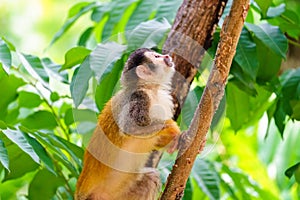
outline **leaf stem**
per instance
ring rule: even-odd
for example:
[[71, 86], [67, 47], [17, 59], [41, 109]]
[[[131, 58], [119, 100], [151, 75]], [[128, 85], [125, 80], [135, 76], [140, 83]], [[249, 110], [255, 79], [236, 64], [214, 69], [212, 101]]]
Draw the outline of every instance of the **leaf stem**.
[[299, 47], [300, 49], [300, 44], [291, 39], [287, 39], [289, 40], [287, 41], [295, 46]]
[[[32, 80], [28, 77], [26, 76], [28, 75], [20, 71], [20, 68], [13, 67], [13, 69], [23, 77], [23, 79], [25, 78], [29, 85], [31, 85], [39, 94], [42, 98], [43, 100], [49, 108], [53, 114], [59, 126], [63, 132], [64, 135], [67, 140], [71, 139], [70, 138], [69, 136], [69, 132], [68, 130], [61, 122], [60, 118], [56, 112], [53, 107], [47, 99], [43, 94], [38, 88], [36, 85], [37, 81], [38, 80], [34, 79], [35, 81]], [[49, 88], [45, 87], [43, 87], [51, 93], [52, 92]]]
[[72, 190], [71, 186], [70, 186], [68, 181], [64, 174], [63, 173], [60, 169], [59, 164], [54, 158], [51, 154], [48, 154], [51, 159], [52, 159], [55, 166], [57, 170], [56, 171], [61, 178], [62, 176], [62, 178], [64, 181], [66, 185], [66, 189], [69, 193], [72, 197], [73, 192], [72, 191]]

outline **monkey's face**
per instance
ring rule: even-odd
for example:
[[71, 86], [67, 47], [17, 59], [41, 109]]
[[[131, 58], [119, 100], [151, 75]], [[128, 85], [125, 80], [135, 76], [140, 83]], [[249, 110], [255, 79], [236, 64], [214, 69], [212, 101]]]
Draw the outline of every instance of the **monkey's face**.
[[136, 71], [137, 76], [145, 82], [163, 84], [167, 84], [171, 83], [171, 79], [175, 71], [174, 67], [174, 63], [172, 62], [172, 58], [168, 55], [163, 55], [152, 51], [148, 51], [144, 53], [145, 58], [143, 63], [141, 65], [137, 66]]

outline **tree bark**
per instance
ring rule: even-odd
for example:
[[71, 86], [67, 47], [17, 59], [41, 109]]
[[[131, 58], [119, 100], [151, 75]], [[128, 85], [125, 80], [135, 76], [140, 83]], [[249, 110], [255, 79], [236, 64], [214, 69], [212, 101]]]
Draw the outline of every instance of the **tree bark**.
[[167, 39], [163, 47], [163, 53], [169, 53], [172, 57], [178, 73], [173, 80], [173, 92], [175, 111], [174, 119], [177, 119], [181, 111], [182, 106], [189, 91], [190, 85], [196, 74], [202, 57], [207, 49], [211, 46], [212, 36], [226, 4], [228, 0], [184, 0], [178, 11], [174, 22]]
[[212, 69], [206, 86], [203, 93], [202, 97], [187, 133], [192, 138], [191, 142], [187, 149], [180, 149], [171, 173], [168, 178], [165, 189], [160, 199], [165, 200], [181, 199], [183, 195], [185, 186], [194, 162], [199, 152], [199, 148], [205, 137], [210, 126], [213, 116], [219, 105], [220, 101], [223, 96], [226, 82], [232, 61], [235, 54], [236, 48], [247, 12], [249, 7], [249, 0], [234, 0], [228, 18], [227, 16], [222, 27], [220, 40], [216, 54], [214, 65]]
[[[198, 67], [205, 50], [206, 50], [211, 46], [212, 36], [219, 20], [225, 7], [227, 0], [184, 0], [178, 11], [172, 27], [167, 39], [163, 47], [163, 53], [167, 53], [171, 55], [175, 64], [177, 73], [172, 82], [173, 83], [172, 87], [173, 89], [172, 94], [175, 106], [174, 111], [175, 109], [174, 119], [176, 120], [180, 113], [183, 104], [189, 91], [190, 86], [197, 72]], [[159, 161], [161, 156], [160, 152], [153, 152], [147, 163], [147, 167], [157, 167]]]

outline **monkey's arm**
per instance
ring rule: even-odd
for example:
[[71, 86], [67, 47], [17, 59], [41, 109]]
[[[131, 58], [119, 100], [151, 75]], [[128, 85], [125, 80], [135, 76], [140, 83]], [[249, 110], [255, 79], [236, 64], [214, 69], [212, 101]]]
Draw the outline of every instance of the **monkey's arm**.
[[168, 120], [166, 120], [164, 126], [162, 130], [158, 132], [158, 139], [155, 145], [156, 145], [157, 148], [160, 148], [165, 147], [172, 144], [172, 142], [176, 142], [176, 140], [180, 134], [181, 132], [177, 124], [174, 120], [170, 119]]

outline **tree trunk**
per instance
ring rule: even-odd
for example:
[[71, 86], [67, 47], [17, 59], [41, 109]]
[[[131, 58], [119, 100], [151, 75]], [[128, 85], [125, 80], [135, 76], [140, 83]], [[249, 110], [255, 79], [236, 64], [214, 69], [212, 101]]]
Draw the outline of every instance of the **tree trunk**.
[[[189, 91], [190, 86], [195, 76], [205, 49], [206, 50], [210, 47], [214, 30], [224, 10], [227, 0], [184, 0], [178, 11], [173, 25], [166, 41], [163, 47], [163, 53], [169, 53], [172, 57], [175, 64], [177, 73], [174, 77], [173, 82], [173, 89], [172, 93], [175, 109], [174, 119], [176, 120], [180, 113], [183, 104]], [[153, 152], [147, 163], [147, 167], [157, 167], [159, 161], [161, 156], [161, 152]]]
[[163, 48], [164, 53], [170, 53], [176, 66], [176, 71], [180, 73], [173, 78], [173, 93], [175, 104], [175, 113], [174, 118], [177, 119], [181, 111], [182, 106], [189, 91], [189, 87], [195, 76], [202, 57], [207, 49], [210, 47], [214, 30], [222, 14], [227, 1], [228, 0], [184, 0], [178, 11], [173, 25]]
[[[161, 200], [167, 200], [180, 199], [182, 198], [185, 186], [194, 162], [199, 152], [199, 148], [207, 133], [211, 123], [213, 116], [219, 105], [220, 100], [223, 96], [226, 82], [239, 38], [249, 7], [249, 0], [234, 0], [229, 15], [225, 20], [221, 31], [220, 40], [216, 54], [214, 65], [211, 71], [211, 73], [204, 91], [202, 97], [187, 133], [192, 138], [191, 142], [187, 149], [180, 149], [177, 158], [167, 182], [165, 189], [161, 197]], [[195, 26], [193, 24], [189, 26]]]

